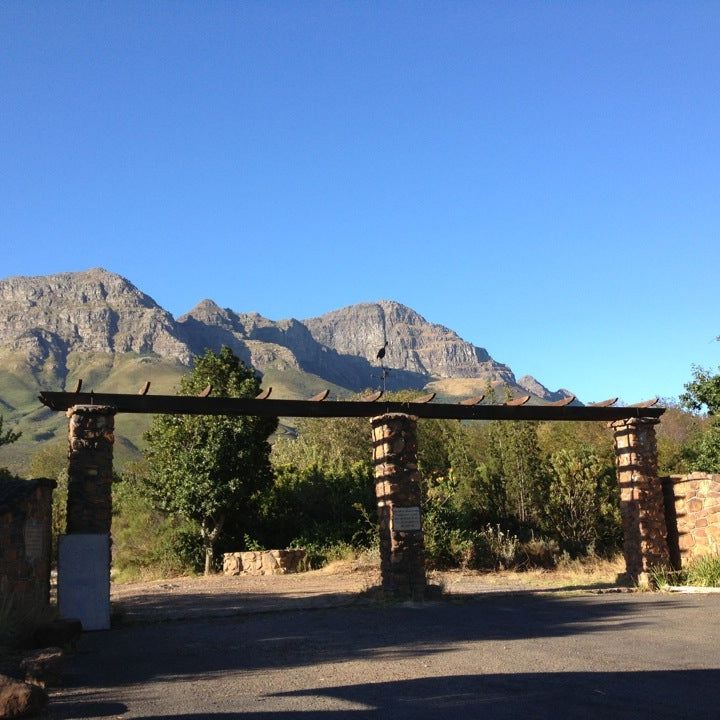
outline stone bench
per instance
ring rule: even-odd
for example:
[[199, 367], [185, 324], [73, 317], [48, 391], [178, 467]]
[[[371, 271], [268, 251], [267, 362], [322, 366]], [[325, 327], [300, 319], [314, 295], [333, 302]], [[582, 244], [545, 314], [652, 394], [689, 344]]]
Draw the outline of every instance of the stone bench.
[[307, 553], [302, 549], [286, 549], [282, 550], [252, 551], [228, 553], [223, 554], [223, 574], [232, 576], [244, 574], [253, 575], [279, 575], [299, 572], [304, 569], [301, 565]]

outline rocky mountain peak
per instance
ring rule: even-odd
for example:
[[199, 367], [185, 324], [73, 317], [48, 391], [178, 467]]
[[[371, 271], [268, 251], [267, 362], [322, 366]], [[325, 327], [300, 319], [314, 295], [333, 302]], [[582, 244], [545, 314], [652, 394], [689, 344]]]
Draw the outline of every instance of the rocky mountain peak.
[[175, 358], [186, 363], [190, 361], [190, 349], [177, 338], [176, 325], [171, 315], [125, 278], [101, 268], [94, 268], [86, 271], [35, 277], [16, 276], [0, 281], [0, 344], [7, 348], [19, 348], [26, 344], [32, 331], [42, 330], [44, 342], [60, 344], [68, 351], [154, 353]]
[[460, 338], [456, 333], [442, 325], [431, 323], [414, 310], [396, 301], [384, 300], [379, 302], [354, 305], [303, 321], [316, 340], [343, 355], [360, 356], [372, 363], [376, 362], [377, 351], [388, 341], [384, 362], [389, 367], [434, 377], [473, 377], [486, 375], [489, 370], [501, 374], [508, 383], [515, 383], [510, 369], [492, 360], [485, 349], [476, 347]]
[[528, 392], [544, 400], [551, 402], [563, 399], [572, 395], [568, 390], [560, 389], [555, 392], [551, 391], [531, 375], [525, 375], [517, 381], [517, 384]]

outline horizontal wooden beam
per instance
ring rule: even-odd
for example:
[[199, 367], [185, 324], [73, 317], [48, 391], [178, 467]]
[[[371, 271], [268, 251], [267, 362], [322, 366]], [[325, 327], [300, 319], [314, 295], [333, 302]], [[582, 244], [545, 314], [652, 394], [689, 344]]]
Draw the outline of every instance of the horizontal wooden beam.
[[95, 405], [112, 406], [118, 412], [129, 413], [251, 416], [278, 417], [371, 417], [391, 413], [403, 413], [422, 418], [471, 420], [592, 421], [611, 421], [638, 417], [659, 418], [665, 410], [661, 407], [610, 407], [530, 405], [515, 406], [503, 405], [474, 405], [385, 401], [372, 402], [343, 400], [320, 402], [309, 400], [263, 399], [245, 399], [221, 397], [204, 397], [97, 393], [42, 392], [39, 398], [44, 405], [56, 411], [64, 411], [76, 405]]

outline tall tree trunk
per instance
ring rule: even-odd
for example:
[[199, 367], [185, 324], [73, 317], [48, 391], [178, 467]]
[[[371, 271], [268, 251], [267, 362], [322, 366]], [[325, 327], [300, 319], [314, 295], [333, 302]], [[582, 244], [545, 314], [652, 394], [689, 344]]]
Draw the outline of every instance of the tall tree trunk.
[[201, 530], [205, 552], [205, 557], [204, 576], [212, 574], [212, 569], [214, 557], [214, 545], [221, 532], [225, 519], [224, 514], [217, 518], [207, 518], [203, 521]]

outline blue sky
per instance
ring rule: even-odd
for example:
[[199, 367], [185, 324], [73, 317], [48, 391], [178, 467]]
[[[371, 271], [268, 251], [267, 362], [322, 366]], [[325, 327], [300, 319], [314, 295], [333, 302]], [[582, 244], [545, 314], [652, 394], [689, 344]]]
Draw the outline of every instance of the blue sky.
[[101, 266], [124, 275], [177, 316], [207, 296], [235, 310], [260, 312], [272, 318], [307, 317], [356, 302], [388, 298], [410, 305], [430, 320], [449, 326], [521, 375], [530, 372], [552, 389], [565, 385], [587, 401], [618, 394], [628, 401], [680, 394], [694, 364], [720, 365], [720, 292], [720, 6], [714, 2], [129, 2], [117, 3], [4, 1], [0, 10], [0, 277], [51, 273]]

